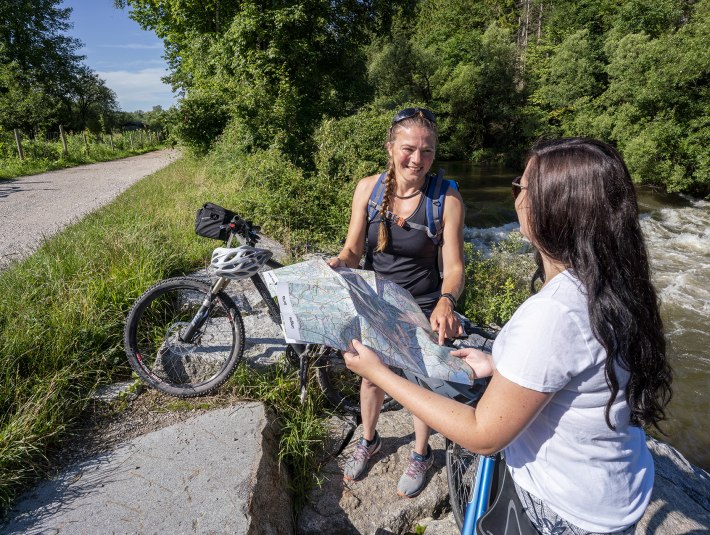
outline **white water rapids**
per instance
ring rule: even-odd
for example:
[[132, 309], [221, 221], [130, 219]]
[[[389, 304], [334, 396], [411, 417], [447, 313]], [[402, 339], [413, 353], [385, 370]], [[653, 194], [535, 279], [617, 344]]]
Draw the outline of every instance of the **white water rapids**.
[[[710, 202], [677, 197], [671, 199], [640, 191], [641, 223], [650, 257], [653, 280], [661, 302], [661, 308], [668, 345], [668, 353], [674, 371], [673, 398], [668, 411], [669, 419], [661, 426], [668, 436], [656, 435], [660, 439], [668, 442], [679, 450], [695, 465], [710, 471], [710, 430], [705, 422], [710, 414]], [[465, 228], [465, 239], [484, 251], [489, 251], [491, 245], [519, 228], [518, 223], [509, 223], [502, 226], [487, 228]]]

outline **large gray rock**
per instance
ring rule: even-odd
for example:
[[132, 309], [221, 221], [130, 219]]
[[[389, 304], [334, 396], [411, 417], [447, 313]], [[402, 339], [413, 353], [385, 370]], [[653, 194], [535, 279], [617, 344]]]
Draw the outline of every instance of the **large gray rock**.
[[216, 410], [175, 425], [142, 436], [110, 452], [75, 465], [53, 480], [42, 483], [17, 503], [0, 529], [3, 534], [111, 534], [216, 533], [288, 535], [294, 532], [286, 471], [279, 463], [273, 418], [261, 403], [244, 403], [228, 408]]
[[[425, 535], [458, 535], [459, 530], [451, 513], [448, 498], [443, 437], [432, 435], [431, 445], [435, 450], [435, 461], [427, 487], [419, 497], [412, 499], [403, 499], [396, 496], [396, 484], [403, 470], [413, 439], [411, 419], [404, 410], [381, 414], [378, 430], [383, 438], [383, 449], [372, 459], [368, 475], [362, 481], [345, 483], [342, 479], [344, 461], [351, 452], [362, 429], [353, 430], [354, 424], [345, 420], [332, 420], [329, 451], [335, 454], [346, 444], [342, 453], [327, 460], [320, 475], [324, 478], [323, 485], [309, 494], [309, 503], [300, 514], [298, 522], [298, 533], [303, 535], [321, 533], [402, 534], [414, 532], [416, 526], [426, 527]], [[667, 535], [710, 533], [710, 477], [707, 472], [691, 465], [678, 451], [666, 444], [649, 438], [648, 445], [654, 457], [656, 474], [654, 490], [651, 503], [636, 529], [636, 535], [654, 534]]]
[[[406, 468], [414, 439], [411, 416], [404, 409], [381, 414], [377, 429], [383, 440], [381, 451], [372, 458], [368, 474], [364, 479], [354, 482], [343, 482], [343, 465], [353, 449], [360, 432], [359, 428], [341, 454], [330, 458], [319, 475], [323, 478], [323, 485], [309, 494], [309, 503], [300, 513], [298, 523], [298, 534], [347, 533], [375, 534], [402, 533], [413, 531], [418, 524], [423, 526], [433, 520], [442, 518], [449, 509], [443, 436], [435, 434], [429, 439], [435, 455], [434, 466], [429, 470], [427, 486], [420, 495], [412, 499], [402, 498], [396, 495], [397, 482]], [[341, 431], [349, 424], [343, 423], [341, 428], [335, 426], [339, 438], [347, 435]]]
[[692, 465], [676, 450], [667, 444], [649, 438], [647, 442], [654, 458], [655, 468], [655, 483], [651, 502], [644, 516], [638, 524], [635, 535], [650, 534], [681, 534], [710, 533], [710, 475], [703, 470]]

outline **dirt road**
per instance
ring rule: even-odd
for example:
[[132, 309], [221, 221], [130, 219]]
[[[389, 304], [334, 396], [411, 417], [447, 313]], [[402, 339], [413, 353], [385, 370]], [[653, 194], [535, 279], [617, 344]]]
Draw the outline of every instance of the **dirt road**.
[[44, 173], [12, 180], [0, 180], [0, 270], [11, 261], [20, 259], [30, 254], [39, 247], [43, 238], [48, 237], [110, 201], [136, 181], [164, 167], [179, 157], [179, 153], [171, 148], [146, 154], [108, 162], [104, 162]]

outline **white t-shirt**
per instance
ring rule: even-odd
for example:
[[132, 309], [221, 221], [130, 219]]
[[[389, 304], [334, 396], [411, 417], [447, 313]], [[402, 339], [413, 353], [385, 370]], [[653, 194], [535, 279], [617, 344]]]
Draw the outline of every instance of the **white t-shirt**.
[[625, 400], [625, 387], [628, 381], [628, 372], [616, 367], [620, 389], [610, 412], [610, 420], [617, 430], [610, 430], [603, 414], [610, 395], [604, 376], [605, 351], [594, 336], [590, 325], [584, 288], [570, 271], [565, 271], [547, 282], [540, 292], [526, 300], [498, 335], [493, 347], [493, 358], [498, 372], [507, 379], [526, 388], [554, 394], [542, 411], [504, 451], [507, 464], [517, 484], [543, 501], [562, 518], [588, 531], [611, 532], [627, 527], [640, 519], [650, 500], [654, 477], [653, 460], [647, 448], [643, 429], [629, 425], [630, 410]]

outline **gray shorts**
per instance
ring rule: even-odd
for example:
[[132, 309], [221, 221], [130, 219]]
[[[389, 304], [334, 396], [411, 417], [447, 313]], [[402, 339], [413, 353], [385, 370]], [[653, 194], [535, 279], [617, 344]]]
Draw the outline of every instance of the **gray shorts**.
[[604, 534], [587, 531], [561, 518], [537, 497], [529, 493], [520, 487], [516, 483], [515, 488], [520, 499], [532, 524], [541, 535], [633, 535], [635, 531], [635, 524], [623, 530]]

